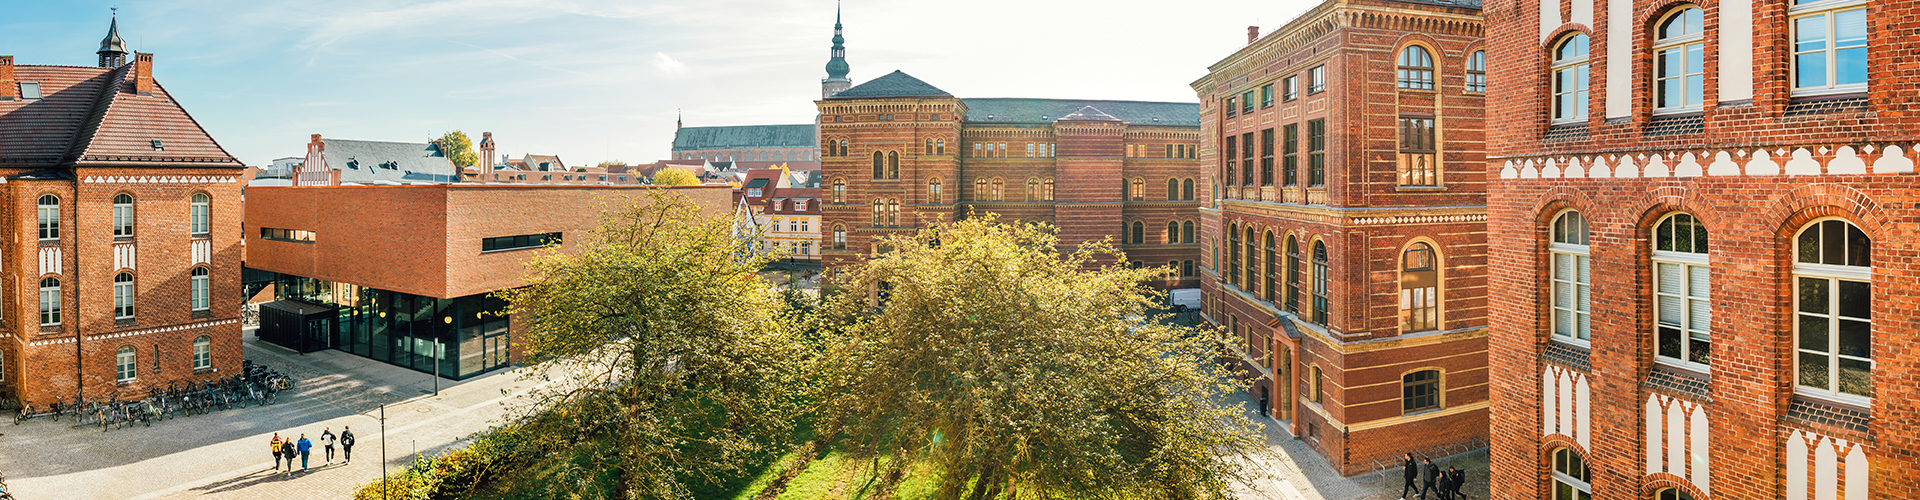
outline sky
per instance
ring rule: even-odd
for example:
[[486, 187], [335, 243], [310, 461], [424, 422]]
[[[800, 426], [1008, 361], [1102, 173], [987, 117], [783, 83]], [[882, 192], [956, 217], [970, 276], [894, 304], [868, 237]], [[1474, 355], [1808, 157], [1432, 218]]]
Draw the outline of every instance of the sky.
[[[491, 132], [504, 155], [557, 154], [571, 166], [610, 160], [643, 163], [668, 158], [678, 112], [687, 126], [811, 123], [828, 55], [836, 4], [833, 0], [692, 0], [688, 1], [548, 0], [0, 0], [0, 55], [14, 55], [18, 65], [94, 65], [114, 7], [130, 50], [154, 53], [156, 79], [232, 154], [248, 165], [264, 166], [275, 158], [302, 156], [310, 134], [346, 139], [423, 142], [448, 131]], [[856, 85], [899, 69], [957, 96], [1111, 99], [1194, 102], [1192, 84], [1213, 64], [1245, 45], [1248, 25], [1270, 32], [1316, 4], [1305, 0], [1185, 0], [1176, 2], [1007, 0], [849, 0], [842, 5], [850, 75]]]

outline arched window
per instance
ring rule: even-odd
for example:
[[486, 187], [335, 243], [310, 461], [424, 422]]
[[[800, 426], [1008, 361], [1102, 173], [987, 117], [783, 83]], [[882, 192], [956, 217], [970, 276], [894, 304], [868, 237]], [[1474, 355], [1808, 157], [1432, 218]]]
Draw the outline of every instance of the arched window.
[[900, 179], [898, 151], [887, 151], [887, 179]]
[[836, 224], [832, 232], [832, 248], [836, 250], [846, 250], [846, 230], [843, 225]]
[[930, 155], [934, 154], [934, 140], [931, 138], [925, 138], [924, 142], [923, 150], [922, 155]]
[[1794, 265], [1797, 361], [1796, 378], [1799, 392], [1869, 404], [1874, 395], [1873, 377], [1872, 286], [1872, 243], [1860, 229], [1845, 220], [1830, 218], [1805, 225], [1796, 237], [1796, 259]]
[[1403, 252], [1400, 284], [1400, 311], [1402, 331], [1406, 333], [1434, 330], [1439, 328], [1439, 311], [1437, 294], [1438, 276], [1437, 260], [1434, 249], [1426, 242], [1416, 242]]
[[132, 381], [136, 378], [137, 368], [137, 353], [135, 348], [131, 346], [123, 346], [116, 352], [117, 381], [122, 382], [128, 382]]
[[943, 203], [942, 182], [940, 178], [936, 177], [929, 180], [928, 189], [928, 199], [929, 203], [938, 204]]
[[113, 237], [131, 237], [134, 233], [134, 224], [133, 199], [131, 195], [124, 193], [119, 193], [113, 199], [112, 211], [113, 227]]
[[1181, 242], [1190, 244], [1195, 242], [1194, 227], [1194, 222], [1190, 220], [1182, 222], [1182, 234]]
[[976, 179], [976, 188], [973, 199], [976, 201], [987, 201], [991, 199], [988, 189], [989, 180], [985, 178]]
[[1465, 91], [1485, 93], [1486, 89], [1486, 71], [1485, 50], [1473, 52], [1467, 60], [1465, 74]]
[[211, 357], [211, 341], [209, 336], [200, 336], [193, 341], [192, 346], [192, 357], [194, 370], [202, 370], [212, 368]]
[[1652, 230], [1653, 289], [1656, 361], [1706, 371], [1710, 365], [1711, 344], [1710, 339], [1711, 306], [1709, 290], [1710, 272], [1708, 265], [1708, 235], [1706, 230], [1691, 214], [1677, 213], [1664, 217]]
[[992, 201], [1004, 201], [1003, 191], [1004, 183], [1001, 178], [996, 177], [992, 179]]
[[1043, 182], [1043, 200], [1048, 201], [1054, 201], [1055, 197], [1055, 190], [1054, 192], [1055, 182], [1053, 178], [1046, 178]]
[[1258, 247], [1259, 242], [1254, 228], [1250, 225], [1243, 228], [1246, 260], [1245, 279], [1244, 285], [1247, 291], [1256, 298], [1262, 295], [1258, 287], [1261, 283], [1257, 276], [1260, 269], [1260, 263], [1256, 260], [1260, 255]]
[[1577, 33], [1562, 40], [1554, 49], [1551, 69], [1553, 94], [1552, 117], [1555, 123], [1584, 121], [1588, 118], [1589, 74], [1588, 51], [1588, 35]]
[[1228, 237], [1227, 251], [1228, 255], [1227, 267], [1228, 277], [1228, 284], [1235, 286], [1240, 286], [1239, 275], [1240, 277], [1240, 240], [1237, 225], [1230, 225], [1227, 231]]
[[1555, 218], [1551, 225], [1552, 241], [1549, 246], [1552, 287], [1550, 296], [1553, 306], [1553, 323], [1552, 338], [1585, 346], [1590, 338], [1590, 292], [1591, 280], [1589, 272], [1588, 224], [1580, 212], [1568, 210]]
[[872, 158], [872, 178], [877, 179], [885, 179], [885, 155], [879, 151], [874, 151]]
[[1403, 397], [1403, 414], [1426, 410], [1437, 409], [1442, 407], [1441, 391], [1442, 387], [1440, 374], [1439, 370], [1421, 370], [1405, 374], [1402, 379]]
[[850, 156], [850, 141], [843, 139], [838, 142], [838, 147], [837, 156]]
[[1274, 235], [1270, 230], [1263, 234], [1263, 269], [1262, 276], [1263, 284], [1261, 289], [1263, 300], [1272, 303], [1275, 299], [1275, 286], [1276, 248]]
[[936, 138], [935, 141], [935, 155], [944, 155], [944, 138]]
[[1666, 488], [1658, 491], [1655, 497], [1658, 500], [1693, 500], [1692, 496], [1684, 490], [1676, 488]]
[[1172, 201], [1181, 199], [1179, 195], [1179, 180], [1176, 178], [1169, 178], [1167, 181], [1166, 200]]
[[1140, 201], [1144, 199], [1144, 180], [1140, 178], [1134, 178], [1131, 183], [1130, 199], [1136, 201]]
[[835, 203], [844, 203], [846, 190], [846, 181], [841, 178], [835, 178], [832, 183], [830, 194], [831, 201]]
[[191, 310], [196, 311], [203, 311], [208, 310], [210, 305], [209, 272], [206, 267], [195, 267], [191, 272], [190, 282], [191, 294]]
[[1703, 12], [1699, 7], [1689, 5], [1670, 12], [1659, 24], [1653, 44], [1654, 59], [1653, 63], [1654, 77], [1654, 113], [1668, 113], [1698, 111], [1701, 106], [1704, 85], [1703, 40]]
[[1176, 244], [1181, 242], [1179, 229], [1180, 223], [1177, 221], [1169, 221], [1168, 223], [1166, 237], [1166, 243], [1171, 244]]
[[1315, 403], [1322, 403], [1323, 389], [1323, 381], [1324, 377], [1321, 368], [1316, 365], [1310, 368], [1310, 385], [1309, 390], [1310, 400]]
[[39, 301], [40, 317], [40, 325], [45, 326], [61, 325], [62, 297], [59, 278], [49, 277], [41, 280]]
[[1589, 469], [1583, 459], [1571, 449], [1560, 448], [1553, 451], [1553, 466], [1552, 479], [1554, 484], [1552, 500], [1591, 500], [1591, 488], [1589, 484]]
[[1182, 194], [1181, 199], [1190, 201], [1195, 199], [1195, 196], [1193, 179], [1189, 178], [1182, 181]]
[[901, 221], [900, 200], [897, 198], [891, 198], [888, 200], [887, 215], [887, 219], [890, 226], [901, 226]]
[[204, 193], [195, 193], [191, 199], [191, 234], [198, 236], [203, 236], [210, 233], [210, 196]]
[[1329, 321], [1331, 305], [1330, 294], [1330, 266], [1326, 246], [1323, 241], [1316, 241], [1312, 247], [1313, 283], [1312, 281], [1313, 302], [1312, 321], [1316, 324], [1327, 325]]
[[116, 319], [130, 319], [134, 317], [134, 299], [135, 295], [134, 284], [134, 276], [130, 273], [121, 272], [113, 278], [113, 284], [114, 313]]
[[1301, 262], [1301, 255], [1296, 237], [1290, 235], [1286, 237], [1285, 250], [1287, 261], [1285, 269], [1285, 275], [1282, 280], [1285, 287], [1284, 298], [1286, 311], [1299, 314], [1299, 297]]
[[1399, 59], [1398, 88], [1403, 89], [1428, 90], [1434, 90], [1434, 61], [1427, 49], [1419, 45], [1410, 45], [1401, 52]]
[[1029, 202], [1038, 201], [1040, 200], [1039, 185], [1039, 180], [1035, 178], [1027, 178], [1025, 200]]
[[886, 226], [884, 213], [885, 207], [885, 201], [881, 198], [876, 198], [871, 201], [870, 214], [871, 225], [876, 226]]
[[1129, 240], [1130, 244], [1144, 244], [1144, 224], [1138, 220], [1131, 223], [1130, 235]]
[[38, 227], [39, 239], [44, 240], [58, 239], [60, 235], [60, 213], [59, 200], [56, 196], [49, 194], [38, 198]]

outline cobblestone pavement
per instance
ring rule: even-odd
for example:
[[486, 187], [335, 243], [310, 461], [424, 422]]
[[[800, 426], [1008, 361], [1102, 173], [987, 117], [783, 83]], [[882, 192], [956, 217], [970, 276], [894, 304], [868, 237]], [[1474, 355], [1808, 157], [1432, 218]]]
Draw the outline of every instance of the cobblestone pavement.
[[[244, 344], [245, 357], [296, 378], [297, 388], [274, 405], [222, 411], [156, 422], [151, 426], [102, 431], [98, 426], [78, 427], [73, 420], [34, 419], [17, 426], [0, 426], [0, 464], [14, 496], [23, 500], [40, 499], [271, 498], [348, 499], [354, 489], [379, 477], [383, 444], [389, 468], [405, 467], [415, 452], [432, 453], [462, 445], [470, 434], [484, 429], [505, 413], [504, 403], [534, 387], [517, 379], [517, 370], [503, 370], [464, 381], [439, 380], [440, 395], [431, 396], [432, 376], [333, 350], [302, 355], [255, 340], [249, 331]], [[306, 470], [289, 475], [269, 459], [267, 443], [275, 432], [295, 440], [303, 433], [316, 442]], [[336, 434], [350, 425], [358, 439], [352, 464], [345, 463], [343, 450], [330, 465], [317, 441], [322, 428], [331, 428]], [[380, 408], [385, 405], [386, 439], [381, 438]]]

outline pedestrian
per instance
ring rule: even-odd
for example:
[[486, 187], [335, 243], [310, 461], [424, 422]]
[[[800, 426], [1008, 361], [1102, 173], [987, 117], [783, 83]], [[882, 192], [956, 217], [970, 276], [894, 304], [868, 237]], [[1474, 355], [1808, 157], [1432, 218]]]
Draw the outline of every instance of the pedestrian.
[[1451, 500], [1452, 479], [1453, 477], [1450, 472], [1444, 471], [1440, 471], [1438, 479], [1438, 489], [1437, 494], [1440, 500]]
[[1433, 492], [1437, 498], [1439, 493], [1436, 489], [1439, 472], [1429, 459], [1422, 459], [1421, 468], [1421, 472], [1422, 488], [1420, 496], [1421, 500], [1426, 500], [1428, 492]]
[[1413, 495], [1408, 495], [1408, 490], [1418, 494], [1419, 490], [1416, 484], [1416, 480], [1419, 474], [1419, 466], [1412, 453], [1407, 453], [1403, 462], [1404, 472], [1404, 483], [1401, 500], [1405, 500]]
[[343, 426], [343, 430], [339, 439], [342, 446], [343, 456], [344, 461], [347, 465], [351, 463], [351, 450], [355, 443], [355, 439], [354, 435], [350, 430], [350, 426]]
[[283, 441], [281, 448], [282, 455], [286, 463], [286, 475], [291, 476], [293, 472], [292, 465], [297, 456], [297, 445], [291, 438]]
[[1449, 467], [1450, 474], [1453, 479], [1451, 482], [1451, 496], [1463, 499], [1466, 497], [1462, 490], [1465, 482], [1465, 471], [1453, 467]]
[[325, 452], [327, 463], [330, 465], [333, 458], [334, 449], [336, 440], [336, 436], [330, 431], [330, 427], [326, 427], [319, 437]]
[[274, 469], [275, 471], [279, 470], [282, 457], [282, 440], [276, 432], [273, 436], [270, 442], [270, 447], [274, 461]]
[[308, 470], [309, 457], [312, 444], [303, 433], [297, 443], [298, 454], [302, 465], [302, 472]]

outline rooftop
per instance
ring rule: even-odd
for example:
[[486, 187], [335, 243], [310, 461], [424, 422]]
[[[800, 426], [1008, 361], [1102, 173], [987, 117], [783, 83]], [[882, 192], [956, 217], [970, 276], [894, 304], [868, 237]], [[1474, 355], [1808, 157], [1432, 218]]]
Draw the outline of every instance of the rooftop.
[[686, 127], [677, 129], [672, 147], [674, 151], [689, 150], [764, 148], [792, 148], [816, 146], [815, 126], [811, 124], [763, 125], [696, 127]]
[[157, 82], [148, 96], [134, 92], [135, 63], [112, 68], [30, 65], [11, 66], [13, 79], [4, 85], [36, 83], [42, 98], [0, 100], [0, 167], [44, 168], [77, 164], [131, 164], [145, 166], [241, 166]]
[[952, 95], [903, 72], [897, 70], [891, 73], [855, 86], [835, 94], [827, 99], [873, 98], [890, 97], [953, 97]]
[[968, 98], [960, 100], [967, 106], [966, 123], [1047, 124], [1090, 107], [1109, 117], [1135, 125], [1200, 126], [1199, 103], [1172, 102], [1011, 98]]

